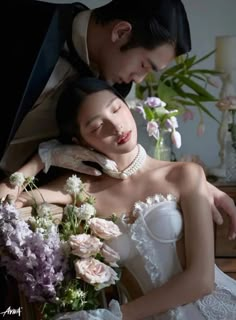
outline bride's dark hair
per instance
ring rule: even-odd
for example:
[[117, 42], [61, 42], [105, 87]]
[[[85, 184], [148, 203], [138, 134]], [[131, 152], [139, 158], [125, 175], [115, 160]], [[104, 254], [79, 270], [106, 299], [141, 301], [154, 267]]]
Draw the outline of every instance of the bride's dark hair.
[[68, 81], [59, 98], [57, 105], [56, 114], [56, 118], [59, 131], [59, 139], [62, 143], [69, 144], [73, 144], [72, 138], [75, 137], [79, 138], [79, 127], [77, 123], [77, 117], [79, 109], [82, 104], [88, 95], [101, 91], [106, 90], [110, 91], [116, 95], [126, 103], [123, 97], [112, 87], [106, 82], [102, 80], [95, 78], [85, 77], [87, 78], [74, 78]]

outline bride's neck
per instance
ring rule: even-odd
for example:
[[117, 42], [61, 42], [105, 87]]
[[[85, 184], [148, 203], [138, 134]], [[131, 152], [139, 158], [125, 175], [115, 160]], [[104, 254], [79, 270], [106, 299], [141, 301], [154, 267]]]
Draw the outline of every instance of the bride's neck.
[[133, 162], [136, 157], [138, 153], [138, 145], [136, 145], [136, 147], [131, 151], [127, 153], [123, 154], [113, 154], [109, 155], [109, 158], [114, 161], [116, 162], [118, 170], [121, 171], [125, 169]]

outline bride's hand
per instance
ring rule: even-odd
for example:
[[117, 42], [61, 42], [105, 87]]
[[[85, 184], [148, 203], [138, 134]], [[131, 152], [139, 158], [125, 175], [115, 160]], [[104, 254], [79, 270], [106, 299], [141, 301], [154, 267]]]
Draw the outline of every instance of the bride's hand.
[[65, 145], [61, 144], [58, 140], [54, 139], [46, 142], [40, 143], [38, 152], [42, 162], [44, 163], [45, 167], [44, 171], [47, 172], [51, 165], [68, 169], [78, 172], [90, 175], [96, 176], [101, 175], [100, 171], [92, 167], [85, 164], [84, 161], [88, 161], [97, 163], [103, 168], [107, 170], [112, 170], [117, 171], [116, 163], [101, 154], [78, 145]]
[[209, 183], [208, 182], [208, 187], [209, 191], [211, 204], [212, 208], [213, 219], [215, 223], [219, 224], [219, 225], [223, 223], [223, 220], [221, 212], [225, 212], [228, 216], [230, 220], [229, 228], [228, 233], [228, 237], [231, 241], [232, 240], [236, 238], [236, 207], [232, 198], [228, 196], [228, 195]]

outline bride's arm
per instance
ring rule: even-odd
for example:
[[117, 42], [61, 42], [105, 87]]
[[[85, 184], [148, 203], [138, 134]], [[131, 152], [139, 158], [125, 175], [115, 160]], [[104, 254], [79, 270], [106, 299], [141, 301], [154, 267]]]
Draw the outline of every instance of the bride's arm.
[[[37, 154], [31, 158], [25, 165], [21, 167], [18, 171], [19, 172], [23, 173], [25, 177], [34, 176], [40, 172], [44, 167], [44, 165], [38, 155]], [[7, 178], [2, 182], [0, 184], [0, 198], [4, 198], [9, 194], [16, 198], [22, 192], [22, 188], [17, 187], [13, 187], [9, 182], [9, 178]]]
[[147, 317], [159, 314], [168, 310], [194, 301], [212, 292], [214, 284], [214, 247], [213, 224], [211, 214], [210, 204], [207, 195], [207, 186], [205, 176], [201, 168], [193, 164], [187, 164], [178, 169], [179, 171], [177, 180], [179, 180], [178, 186], [180, 197], [180, 202], [183, 213], [184, 219], [185, 251], [186, 255], [186, 269], [173, 277], [161, 287], [153, 289], [145, 295], [121, 307], [123, 314], [123, 320], [142, 320]]
[[22, 192], [18, 197], [16, 202], [15, 203], [16, 207], [20, 208], [22, 207], [29, 206], [33, 205], [34, 201], [39, 204], [45, 201], [45, 202], [50, 203], [61, 205], [65, 205], [71, 203], [72, 203], [72, 197], [67, 193], [63, 191], [66, 180], [70, 175], [70, 173], [67, 174], [69, 175], [64, 175], [58, 178], [39, 188], [32, 191], [27, 192]]

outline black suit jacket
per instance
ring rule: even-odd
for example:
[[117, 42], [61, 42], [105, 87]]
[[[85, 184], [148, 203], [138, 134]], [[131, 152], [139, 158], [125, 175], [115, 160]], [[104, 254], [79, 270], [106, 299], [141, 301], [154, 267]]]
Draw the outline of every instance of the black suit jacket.
[[[55, 4], [42, 2], [34, 0], [9, 0], [5, 6], [5, 11], [8, 23], [5, 32], [7, 38], [5, 50], [6, 55], [7, 75], [4, 89], [7, 94], [7, 114], [4, 120], [4, 125], [0, 126], [0, 159], [5, 149], [13, 138], [16, 131], [26, 114], [32, 107], [44, 88], [51, 74], [58, 59], [64, 43], [71, 35], [71, 27], [74, 14], [87, 8], [81, 4]], [[129, 92], [131, 85], [123, 85], [116, 87], [124, 96]], [[88, 70], [88, 76], [90, 71], [78, 56], [78, 69]]]

